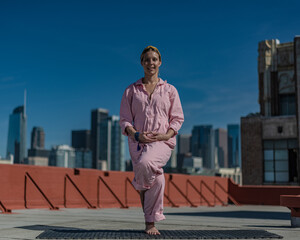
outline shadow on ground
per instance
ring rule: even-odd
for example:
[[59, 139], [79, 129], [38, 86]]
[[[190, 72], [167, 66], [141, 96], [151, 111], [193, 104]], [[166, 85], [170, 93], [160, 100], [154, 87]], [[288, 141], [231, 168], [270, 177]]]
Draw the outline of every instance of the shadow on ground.
[[217, 212], [181, 212], [163, 213], [166, 215], [173, 215], [203, 217], [214, 217], [229, 218], [233, 218], [254, 219], [261, 219], [282, 220], [290, 220], [290, 213], [283, 212], [279, 212], [259, 211], [254, 211], [250, 210], [252, 211], [233, 211], [223, 212], [225, 211]]
[[15, 227], [18, 228], [29, 230], [41, 231], [52, 230], [56, 230], [54, 231], [61, 230], [86, 230], [84, 229], [68, 227], [55, 226], [41, 225], [31, 225], [29, 226], [25, 226]]

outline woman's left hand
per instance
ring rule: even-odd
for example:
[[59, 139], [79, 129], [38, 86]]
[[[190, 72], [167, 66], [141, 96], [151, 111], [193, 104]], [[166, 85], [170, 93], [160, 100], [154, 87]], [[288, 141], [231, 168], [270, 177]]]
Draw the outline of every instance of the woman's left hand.
[[163, 134], [164, 133], [155, 133], [151, 132], [150, 134], [152, 135], [148, 137], [150, 138], [153, 139], [156, 141], [167, 141], [172, 137], [173, 137], [175, 133], [173, 129], [169, 129], [167, 133]]
[[160, 133], [150, 133], [152, 134], [148, 137], [155, 140], [156, 141], [168, 141], [170, 137], [166, 134]]

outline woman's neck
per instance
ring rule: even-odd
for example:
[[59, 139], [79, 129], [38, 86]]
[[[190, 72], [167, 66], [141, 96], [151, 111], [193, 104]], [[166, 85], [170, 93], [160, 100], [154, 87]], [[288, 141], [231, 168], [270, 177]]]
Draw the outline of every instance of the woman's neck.
[[156, 84], [159, 80], [158, 76], [157, 75], [149, 76], [145, 75], [142, 81], [144, 84]]

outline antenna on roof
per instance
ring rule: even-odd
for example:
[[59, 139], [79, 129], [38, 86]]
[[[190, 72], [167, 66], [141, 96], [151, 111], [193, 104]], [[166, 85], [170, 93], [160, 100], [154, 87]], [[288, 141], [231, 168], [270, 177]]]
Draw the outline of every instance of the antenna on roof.
[[26, 102], [27, 92], [25, 88], [24, 93], [24, 117], [26, 117]]

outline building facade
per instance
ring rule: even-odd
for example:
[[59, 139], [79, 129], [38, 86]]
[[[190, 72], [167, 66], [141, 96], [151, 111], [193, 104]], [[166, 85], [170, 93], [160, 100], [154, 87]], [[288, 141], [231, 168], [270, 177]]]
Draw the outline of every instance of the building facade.
[[227, 131], [228, 141], [227, 139], [228, 145], [228, 166], [229, 168], [233, 168], [240, 167], [240, 126], [237, 124], [228, 124], [227, 127]]
[[71, 144], [73, 148], [78, 149], [91, 149], [91, 143], [90, 145], [91, 139], [91, 131], [89, 130], [73, 130], [71, 134], [72, 134], [71, 139], [72, 144]]
[[24, 106], [20, 106], [14, 109], [12, 114], [10, 114], [9, 119], [9, 126], [7, 144], [7, 156], [13, 155], [14, 161], [14, 163], [20, 164], [25, 163], [26, 155], [26, 140], [27, 118], [25, 110], [25, 104]]
[[215, 148], [214, 133], [213, 126], [211, 125], [201, 125], [197, 126], [194, 126], [192, 130], [191, 147], [192, 156], [199, 157], [201, 157], [203, 161], [203, 166], [204, 168], [213, 169], [215, 168]]
[[49, 166], [53, 166], [69, 168], [74, 168], [76, 167], [75, 150], [75, 149], [67, 145], [60, 145], [56, 146], [53, 146], [50, 152], [49, 161]]
[[50, 150], [46, 150], [45, 147], [45, 133], [42, 127], [33, 127], [31, 134], [31, 147], [28, 151], [28, 162], [26, 162], [30, 165], [47, 166], [49, 165], [49, 160]]
[[92, 151], [91, 151], [88, 149], [75, 149], [75, 167], [78, 168], [92, 168]]
[[42, 127], [34, 127], [31, 133], [31, 149], [44, 149], [45, 147], [45, 135], [44, 131]]
[[215, 146], [217, 153], [217, 159], [218, 167], [221, 168], [228, 167], [228, 139], [227, 132], [225, 129], [219, 128], [217, 129], [215, 129]]
[[105, 128], [103, 128], [103, 122], [106, 122], [109, 115], [108, 114], [108, 110], [99, 108], [99, 109], [92, 110], [91, 115], [91, 146], [93, 162], [93, 168], [103, 170], [107, 168], [107, 161], [104, 153], [99, 149], [103, 147], [103, 145], [107, 145], [107, 133]]
[[93, 162], [91, 146], [91, 131], [89, 130], [73, 130], [71, 134], [72, 147], [75, 149], [75, 167], [78, 168], [93, 168]]
[[258, 61], [258, 77], [260, 114], [251, 114], [241, 118], [242, 168], [243, 184], [273, 184], [296, 185], [300, 185], [299, 176], [299, 129], [300, 97], [300, 37], [295, 37], [293, 42], [285, 43], [281, 43], [276, 39], [263, 41], [259, 43], [258, 50], [259, 54]]
[[100, 155], [102, 159], [106, 159], [107, 163], [107, 169], [110, 170], [125, 171], [125, 136], [121, 134], [121, 129], [119, 124], [119, 120], [120, 120], [119, 116], [111, 116], [106, 119], [108, 120], [103, 122], [102, 129], [106, 134], [105, 135], [107, 139], [106, 144], [102, 144], [100, 152], [104, 155]]
[[92, 119], [91, 140], [91, 144], [93, 155], [93, 169], [97, 165], [98, 169], [106, 170], [110, 170], [125, 171], [125, 136], [121, 134], [121, 129], [119, 123], [119, 116], [109, 116], [107, 110], [103, 109], [97, 109], [92, 111]]

